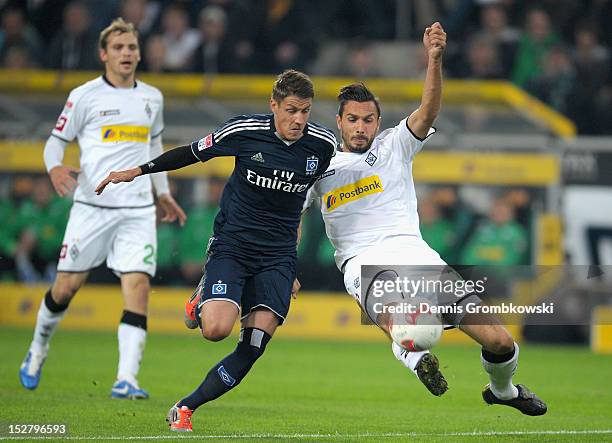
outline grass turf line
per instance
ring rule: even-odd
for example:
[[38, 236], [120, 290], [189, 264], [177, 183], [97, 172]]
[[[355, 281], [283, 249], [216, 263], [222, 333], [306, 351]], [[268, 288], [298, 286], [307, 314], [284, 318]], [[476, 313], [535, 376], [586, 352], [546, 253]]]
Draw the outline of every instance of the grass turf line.
[[[479, 349], [475, 346], [442, 347], [435, 350], [450, 385], [449, 391], [441, 398], [432, 397], [411, 373], [393, 358], [389, 346], [381, 343], [355, 343], [273, 340], [244, 382], [227, 395], [199, 409], [194, 415], [195, 434], [223, 437], [240, 440], [285, 439], [345, 441], [387, 439], [422, 439], [430, 441], [467, 440], [542, 441], [612, 441], [612, 434], [574, 434], [565, 432], [612, 429], [612, 392], [608, 383], [612, 365], [612, 356], [596, 356], [585, 348], [523, 345], [515, 381], [525, 383], [548, 403], [549, 413], [542, 417], [527, 417], [514, 410], [500, 406], [485, 406], [479, 394], [487, 379], [479, 360]], [[116, 372], [117, 346], [115, 334], [59, 331], [54, 338], [39, 388], [31, 393], [19, 385], [17, 371], [31, 338], [30, 330], [0, 329], [0, 402], [3, 412], [0, 421], [7, 423], [68, 423], [71, 437], [154, 436], [165, 441], [169, 432], [163, 417], [171, 405], [198, 385], [210, 367], [233, 349], [235, 338], [219, 343], [206, 343], [195, 333], [189, 337], [150, 334], [140, 377], [141, 385], [152, 393], [149, 401], [110, 400], [110, 389]]]

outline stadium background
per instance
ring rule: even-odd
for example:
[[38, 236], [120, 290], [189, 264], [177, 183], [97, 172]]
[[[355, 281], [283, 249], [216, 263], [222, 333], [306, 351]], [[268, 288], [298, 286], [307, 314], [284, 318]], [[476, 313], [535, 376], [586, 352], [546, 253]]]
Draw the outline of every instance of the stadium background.
[[[44, 169], [41, 150], [70, 89], [100, 74], [96, 48], [97, 33], [119, 14], [139, 26], [142, 56], [139, 77], [161, 89], [165, 96], [165, 144], [167, 148], [200, 138], [232, 115], [266, 111], [273, 75], [290, 66], [313, 75], [317, 95], [311, 118], [334, 129], [338, 87], [355, 80], [364, 80], [383, 102], [383, 129], [393, 125], [418, 105], [425, 64], [420, 36], [433, 17], [444, 25], [449, 41], [445, 62], [443, 110], [436, 123], [438, 131], [414, 162], [422, 235], [450, 264], [499, 266], [511, 270], [496, 287], [495, 297], [532, 303], [554, 299], [569, 312], [567, 324], [529, 329], [521, 318], [512, 318], [510, 327], [517, 338], [534, 343], [589, 346], [593, 354], [612, 353], [612, 317], [608, 265], [612, 265], [612, 103], [610, 1], [432, 0], [329, 1], [251, 0], [154, 1], [150, 0], [0, 1], [0, 304], [0, 329], [5, 347], [14, 334], [25, 347], [40, 299], [52, 278], [71, 200], [55, 197]], [[150, 310], [150, 332], [186, 335], [181, 322], [183, 301], [200, 277], [204, 254], [223, 184], [233, 166], [230, 160], [220, 159], [170, 173], [173, 190], [190, 217], [185, 227], [159, 224], [156, 275]], [[358, 308], [346, 294], [318, 213], [312, 209], [306, 217], [300, 250], [299, 277], [304, 287], [278, 337], [288, 339], [384, 341], [378, 330], [361, 325]], [[59, 331], [114, 331], [121, 307], [120, 289], [114, 276], [101, 266], [75, 299]], [[568, 277], [569, 266], [587, 266], [589, 279]], [[78, 166], [78, 148], [70, 145], [65, 162]], [[467, 343], [460, 334], [449, 332], [442, 343]]]

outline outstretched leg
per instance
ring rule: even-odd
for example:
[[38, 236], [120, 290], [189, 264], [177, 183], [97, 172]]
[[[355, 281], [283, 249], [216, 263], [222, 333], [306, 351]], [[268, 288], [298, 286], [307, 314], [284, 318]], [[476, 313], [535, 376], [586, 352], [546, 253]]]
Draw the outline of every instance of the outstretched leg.
[[[279, 322], [275, 314], [268, 310], [255, 310], [244, 319], [237, 346], [234, 351], [210, 369], [203, 382], [188, 396], [179, 401], [169, 412], [167, 419], [173, 431], [191, 431], [191, 415], [198, 407], [223, 395], [237, 386], [243, 380], [254, 364], [263, 354]], [[202, 313], [203, 328], [206, 324], [205, 305], [224, 302], [209, 302], [204, 305]]]
[[483, 391], [483, 398], [486, 403], [507, 405], [515, 408], [527, 415], [544, 415], [547, 410], [547, 405], [522, 384], [514, 385], [512, 379], [518, 364], [519, 348], [507, 330], [502, 326], [497, 318], [491, 315], [479, 314], [468, 314], [461, 321], [460, 329], [482, 346], [481, 359], [483, 367], [488, 374], [490, 382]]

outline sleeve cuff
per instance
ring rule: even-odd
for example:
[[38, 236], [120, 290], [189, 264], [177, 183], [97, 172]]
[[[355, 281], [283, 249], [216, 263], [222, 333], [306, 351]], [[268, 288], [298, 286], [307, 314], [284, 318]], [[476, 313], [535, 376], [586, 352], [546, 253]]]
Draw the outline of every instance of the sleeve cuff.
[[405, 117], [400, 124], [401, 130], [408, 136], [420, 142], [424, 142], [433, 134], [438, 130], [436, 128], [432, 126], [429, 130], [426, 136], [423, 138], [416, 136], [410, 128], [408, 124], [408, 117]]

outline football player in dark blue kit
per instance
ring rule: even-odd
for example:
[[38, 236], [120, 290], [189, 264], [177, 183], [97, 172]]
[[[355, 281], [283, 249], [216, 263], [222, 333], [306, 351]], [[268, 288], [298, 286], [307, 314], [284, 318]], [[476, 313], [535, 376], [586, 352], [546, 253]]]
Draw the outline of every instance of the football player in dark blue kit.
[[186, 303], [187, 327], [200, 326], [203, 336], [210, 341], [220, 341], [229, 335], [240, 314], [242, 327], [237, 348], [210, 370], [201, 385], [191, 394], [173, 405], [167, 419], [173, 431], [192, 431], [191, 416], [196, 408], [222, 395], [240, 383], [255, 362], [263, 353], [278, 325], [282, 324], [288, 312], [292, 293], [297, 290], [296, 271], [296, 245], [302, 206], [308, 189], [327, 168], [336, 148], [336, 140], [332, 131], [308, 121], [314, 93], [312, 82], [305, 74], [289, 69], [279, 75], [274, 85], [270, 102], [272, 114], [239, 116], [231, 119], [212, 133], [189, 145], [176, 148], [142, 166], [121, 172], [112, 172], [95, 190], [99, 193], [110, 183], [128, 182], [141, 175], [175, 169], [220, 156], [235, 156], [235, 168], [225, 188], [207, 252], [208, 256], [203, 278], [191, 299]]

